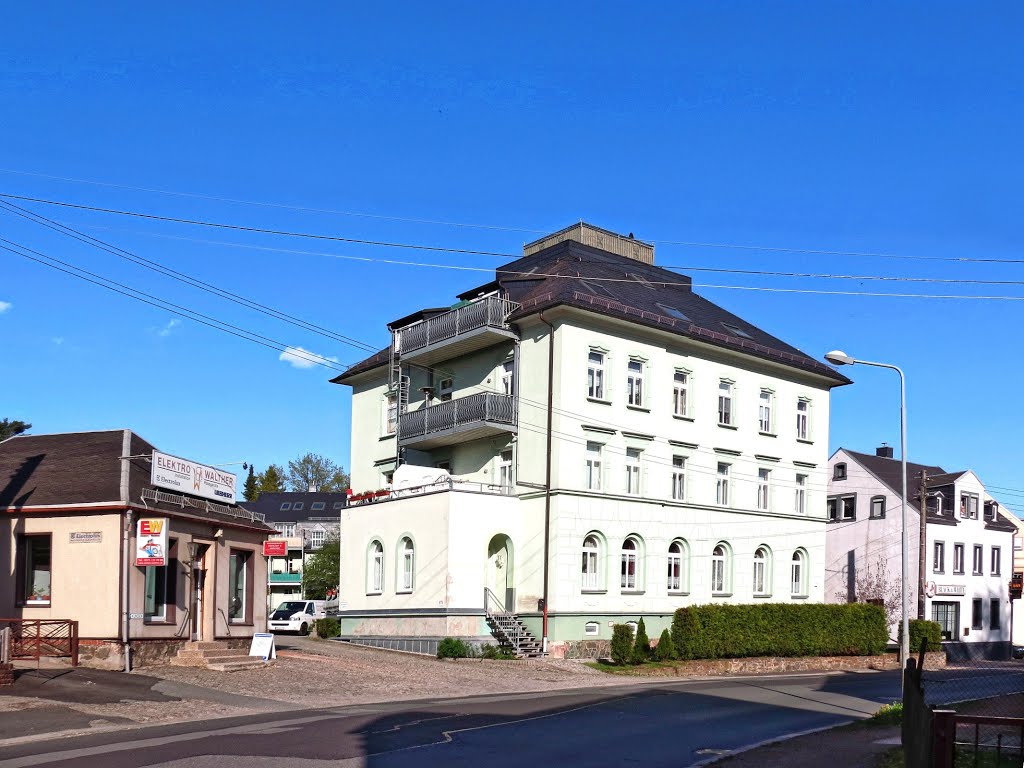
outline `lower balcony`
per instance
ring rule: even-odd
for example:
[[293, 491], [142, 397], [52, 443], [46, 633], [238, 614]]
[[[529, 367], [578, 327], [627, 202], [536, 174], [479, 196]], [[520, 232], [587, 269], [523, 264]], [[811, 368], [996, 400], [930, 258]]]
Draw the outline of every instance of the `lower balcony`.
[[401, 446], [425, 450], [517, 431], [517, 402], [515, 397], [496, 393], [480, 393], [440, 403], [402, 414], [398, 426], [398, 441]]

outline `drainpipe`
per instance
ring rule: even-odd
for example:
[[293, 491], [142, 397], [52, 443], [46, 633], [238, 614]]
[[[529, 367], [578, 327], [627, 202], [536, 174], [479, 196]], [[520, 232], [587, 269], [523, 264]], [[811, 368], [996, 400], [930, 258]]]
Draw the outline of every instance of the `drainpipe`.
[[133, 512], [130, 508], [125, 511], [123, 534], [122, 563], [122, 594], [121, 598], [123, 609], [122, 648], [124, 663], [124, 672], [132, 672], [131, 663], [130, 628], [129, 578], [131, 571], [131, 536], [133, 520]]
[[546, 320], [542, 312], [538, 315], [541, 322], [549, 327], [547, 420], [546, 433], [545, 507], [544, 514], [543, 580], [543, 612], [542, 649], [546, 654], [548, 647], [548, 614], [549, 590], [550, 513], [552, 468], [552, 435], [553, 401], [554, 345], [554, 326]]

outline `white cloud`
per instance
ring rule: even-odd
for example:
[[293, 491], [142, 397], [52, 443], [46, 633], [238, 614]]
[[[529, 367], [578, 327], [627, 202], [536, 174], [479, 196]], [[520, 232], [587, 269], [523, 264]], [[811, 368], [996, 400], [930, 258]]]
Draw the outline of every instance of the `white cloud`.
[[11, 309], [13, 305], [10, 302], [0, 301], [0, 314], [4, 313]]
[[173, 329], [181, 325], [181, 319], [173, 318], [163, 328], [158, 331], [158, 335], [161, 337], [167, 337], [172, 334]]
[[338, 362], [338, 358], [334, 357], [323, 357], [301, 347], [288, 347], [279, 355], [279, 360], [288, 363], [296, 368], [303, 369], [307, 369], [326, 361]]

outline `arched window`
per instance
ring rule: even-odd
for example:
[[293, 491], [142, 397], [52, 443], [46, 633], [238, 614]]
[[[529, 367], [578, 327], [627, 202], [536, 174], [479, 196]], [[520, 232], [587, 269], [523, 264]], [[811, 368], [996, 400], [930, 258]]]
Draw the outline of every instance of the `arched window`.
[[382, 544], [378, 539], [371, 542], [368, 552], [367, 563], [367, 592], [373, 594], [379, 594], [383, 592], [384, 580], [384, 552]]
[[721, 542], [713, 548], [712, 559], [711, 590], [713, 595], [717, 594], [722, 595], [726, 594], [730, 591], [731, 563], [731, 553], [727, 543]]
[[413, 592], [415, 577], [415, 554], [414, 545], [410, 537], [403, 537], [399, 544], [399, 557], [398, 592]]
[[807, 596], [806, 577], [806, 555], [802, 550], [798, 550], [793, 553], [791, 565], [791, 596]]
[[637, 541], [633, 537], [629, 537], [623, 541], [621, 552], [620, 583], [620, 587], [624, 590], [637, 590], [637, 570], [639, 549]]
[[755, 551], [753, 563], [753, 591], [754, 595], [766, 595], [770, 594], [770, 573], [771, 565], [770, 550], [765, 546], [761, 546]]
[[582, 551], [582, 587], [583, 591], [600, 589], [599, 569], [600, 541], [597, 535], [589, 534], [584, 539]]
[[681, 540], [675, 540], [669, 545], [667, 563], [668, 567], [667, 578], [667, 589], [670, 593], [675, 592], [684, 592], [688, 590], [688, 573], [689, 565], [688, 548], [685, 542]]

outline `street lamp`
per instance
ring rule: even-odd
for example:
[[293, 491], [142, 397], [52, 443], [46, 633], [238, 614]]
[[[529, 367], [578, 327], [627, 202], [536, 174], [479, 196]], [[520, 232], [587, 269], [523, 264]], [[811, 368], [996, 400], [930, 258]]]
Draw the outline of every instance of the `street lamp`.
[[[839, 350], [835, 350], [824, 355], [827, 361], [836, 365], [853, 365], [857, 364], [890, 369], [898, 373], [900, 380], [900, 397], [902, 500], [901, 514], [902, 528], [901, 553], [901, 568], [902, 632], [900, 648], [901, 666], [905, 669], [909, 653], [909, 600], [908, 596], [909, 582], [908, 572], [909, 562], [908, 553], [909, 547], [907, 517], [907, 490], [906, 405], [904, 373], [899, 367], [888, 364], [856, 359]], [[925, 514], [923, 508], [920, 514]]]

